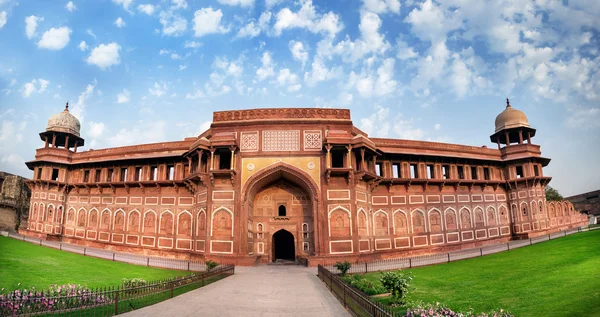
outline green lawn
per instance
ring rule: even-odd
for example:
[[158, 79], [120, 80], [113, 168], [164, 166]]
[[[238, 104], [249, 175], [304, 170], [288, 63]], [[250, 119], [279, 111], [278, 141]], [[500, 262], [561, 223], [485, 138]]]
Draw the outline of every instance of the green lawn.
[[34, 285], [37, 289], [45, 289], [51, 284], [83, 284], [89, 287], [94, 287], [120, 285], [123, 278], [142, 278], [148, 281], [163, 279], [191, 274], [191, 272], [144, 267], [85, 256], [36, 245], [6, 237], [0, 236], [0, 288], [5, 288], [5, 291], [16, 289], [21, 282], [20, 288], [29, 288]]
[[[414, 274], [413, 285], [416, 289], [409, 295], [409, 300], [444, 303], [454, 310], [465, 311], [472, 307], [476, 312], [488, 311], [498, 308], [509, 310], [516, 316], [600, 316], [600, 230], [584, 232], [542, 243], [484, 257], [414, 269], [410, 270]], [[379, 285], [379, 273], [370, 273], [365, 276]]]

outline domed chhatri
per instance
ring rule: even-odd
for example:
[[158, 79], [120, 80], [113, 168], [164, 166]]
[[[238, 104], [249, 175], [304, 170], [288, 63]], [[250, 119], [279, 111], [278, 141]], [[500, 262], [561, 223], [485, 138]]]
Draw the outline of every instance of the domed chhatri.
[[498, 132], [502, 130], [507, 129], [522, 127], [530, 127], [527, 117], [525, 113], [512, 107], [508, 98], [507, 98], [506, 102], [507, 104], [506, 109], [497, 116], [495, 120], [495, 132]]
[[54, 115], [49, 118], [46, 131], [59, 132], [69, 133], [80, 137], [80, 121], [73, 115], [69, 113], [68, 106], [67, 102], [65, 109], [61, 112]]

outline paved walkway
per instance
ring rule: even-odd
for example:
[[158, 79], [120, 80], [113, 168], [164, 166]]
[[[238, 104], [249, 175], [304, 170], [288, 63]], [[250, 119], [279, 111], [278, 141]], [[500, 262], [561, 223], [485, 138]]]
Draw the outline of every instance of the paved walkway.
[[280, 266], [265, 265], [256, 267], [236, 267], [234, 275], [212, 284], [181, 295], [169, 300], [128, 313], [121, 316], [138, 316], [142, 317], [167, 316], [309, 316], [313, 317], [338, 316], [350, 316], [334, 296], [329, 291], [316, 275], [316, 268], [299, 267], [294, 265]]

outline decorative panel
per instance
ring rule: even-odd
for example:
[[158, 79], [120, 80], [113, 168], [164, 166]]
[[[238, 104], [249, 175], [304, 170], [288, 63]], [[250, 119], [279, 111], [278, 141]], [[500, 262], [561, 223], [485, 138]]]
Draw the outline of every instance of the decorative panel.
[[258, 149], [259, 139], [258, 132], [256, 131], [254, 132], [241, 132], [241, 139], [240, 150], [243, 151], [257, 151]]
[[321, 131], [304, 131], [304, 150], [322, 150]]
[[297, 130], [288, 130], [286, 131], [263, 131], [262, 150], [265, 151], [300, 151], [300, 132]]

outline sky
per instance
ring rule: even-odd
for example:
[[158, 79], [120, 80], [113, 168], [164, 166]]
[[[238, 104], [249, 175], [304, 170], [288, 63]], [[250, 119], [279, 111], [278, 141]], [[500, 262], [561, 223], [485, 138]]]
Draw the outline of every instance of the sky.
[[213, 111], [273, 107], [329, 107], [350, 109], [354, 125], [374, 137], [426, 140], [496, 148], [488, 138], [494, 131], [494, 119], [505, 107], [505, 98], [510, 98], [513, 107], [525, 112], [537, 133], [532, 143], [542, 145], [542, 155], [553, 159], [543, 173], [554, 178], [550, 184], [566, 196], [600, 189], [600, 1], [590, 0], [489, 0], [360, 0], [200, 0], [75, 0], [31, 1], [0, 0], [0, 170], [32, 177], [24, 162], [34, 159], [35, 149], [44, 146], [38, 135], [45, 129], [50, 116], [63, 110], [68, 100], [71, 112], [81, 120], [81, 136], [87, 141], [84, 150], [182, 139], [198, 135], [209, 127]]

